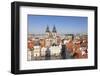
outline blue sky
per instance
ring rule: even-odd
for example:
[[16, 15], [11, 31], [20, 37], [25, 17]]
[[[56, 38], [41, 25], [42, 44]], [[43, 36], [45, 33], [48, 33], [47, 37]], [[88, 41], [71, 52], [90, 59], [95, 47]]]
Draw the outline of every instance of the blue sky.
[[87, 33], [87, 28], [88, 30], [87, 26], [88, 28], [88, 18], [86, 17], [72, 16], [57, 16], [43, 15], [28, 15], [28, 31], [29, 33], [38, 34], [44, 34], [47, 26], [49, 26], [49, 29], [52, 31], [53, 26], [55, 25], [57, 32], [61, 34], [62, 33], [74, 33], [72, 34], [81, 33]]

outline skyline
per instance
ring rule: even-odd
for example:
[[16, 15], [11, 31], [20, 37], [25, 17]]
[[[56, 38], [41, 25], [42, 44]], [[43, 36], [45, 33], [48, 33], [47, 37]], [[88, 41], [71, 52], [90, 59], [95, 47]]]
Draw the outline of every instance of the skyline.
[[53, 28], [53, 26], [55, 26], [57, 31], [59, 34], [66, 33], [70, 33], [74, 34], [79, 33], [87, 33], [88, 23], [88, 18], [86, 17], [72, 16], [57, 16], [43, 15], [28, 15], [28, 32], [34, 34], [44, 34], [47, 27], [48, 25], [51, 32]]

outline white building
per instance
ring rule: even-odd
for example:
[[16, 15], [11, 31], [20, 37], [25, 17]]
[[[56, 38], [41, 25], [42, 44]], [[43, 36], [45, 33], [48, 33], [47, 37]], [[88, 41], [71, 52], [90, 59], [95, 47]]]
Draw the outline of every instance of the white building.
[[58, 56], [59, 55], [61, 51], [61, 47], [59, 46], [51, 46], [50, 49], [51, 56], [52, 55]]
[[42, 47], [41, 50], [40, 54], [41, 52], [41, 56], [45, 56], [46, 54], [46, 49], [48, 48]]
[[40, 46], [34, 46], [34, 49], [32, 53], [34, 54], [31, 54], [35, 57], [39, 57], [40, 55]]

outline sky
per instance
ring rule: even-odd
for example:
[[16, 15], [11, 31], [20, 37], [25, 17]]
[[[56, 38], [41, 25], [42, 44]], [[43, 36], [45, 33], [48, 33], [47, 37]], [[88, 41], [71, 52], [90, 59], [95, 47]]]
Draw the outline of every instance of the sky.
[[45, 32], [48, 25], [51, 32], [53, 28], [53, 26], [55, 26], [58, 33], [60, 34], [64, 33], [63, 34], [71, 33], [72, 34], [83, 33], [87, 33], [88, 27], [87, 29], [88, 25], [88, 17], [84, 17], [74, 16], [57, 16], [43, 15], [28, 15], [28, 32], [34, 34], [45, 34]]

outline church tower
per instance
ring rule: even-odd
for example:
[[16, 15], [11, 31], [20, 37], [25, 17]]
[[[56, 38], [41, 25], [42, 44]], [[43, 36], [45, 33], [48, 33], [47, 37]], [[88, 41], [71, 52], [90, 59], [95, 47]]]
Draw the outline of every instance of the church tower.
[[53, 37], [56, 38], [57, 34], [56, 27], [54, 25], [52, 32]]
[[46, 37], [49, 37], [50, 33], [49, 26], [47, 26], [45, 33], [46, 31]]

